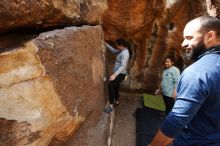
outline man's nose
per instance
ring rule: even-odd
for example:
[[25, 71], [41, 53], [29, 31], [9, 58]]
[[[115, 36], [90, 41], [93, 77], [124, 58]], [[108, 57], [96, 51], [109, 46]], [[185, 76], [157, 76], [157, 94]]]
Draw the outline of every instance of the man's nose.
[[185, 39], [182, 43], [182, 47], [187, 48], [189, 46], [186, 40]]

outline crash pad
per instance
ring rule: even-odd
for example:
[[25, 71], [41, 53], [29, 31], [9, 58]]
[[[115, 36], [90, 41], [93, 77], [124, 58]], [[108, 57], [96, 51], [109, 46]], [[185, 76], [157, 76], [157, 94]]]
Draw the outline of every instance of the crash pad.
[[162, 96], [147, 94], [148, 93], [143, 93], [142, 98], [143, 96], [143, 103], [145, 107], [147, 107], [162, 111], [165, 111], [165, 106]]

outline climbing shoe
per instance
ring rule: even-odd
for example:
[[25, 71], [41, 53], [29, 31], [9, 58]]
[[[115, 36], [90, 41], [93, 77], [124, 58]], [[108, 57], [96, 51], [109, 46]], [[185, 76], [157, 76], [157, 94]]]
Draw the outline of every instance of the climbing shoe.
[[113, 110], [113, 108], [109, 106], [105, 108], [104, 111], [104, 112], [109, 113], [111, 113]]

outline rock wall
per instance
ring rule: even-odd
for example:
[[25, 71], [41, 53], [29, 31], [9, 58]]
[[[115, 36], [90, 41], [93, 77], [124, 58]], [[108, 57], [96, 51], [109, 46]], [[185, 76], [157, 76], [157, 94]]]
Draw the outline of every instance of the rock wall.
[[[105, 50], [103, 42], [103, 36], [101, 26], [84, 26], [82, 27], [70, 27], [63, 29], [42, 33], [38, 36], [27, 42], [21, 47], [15, 48], [14, 50], [6, 52], [0, 54], [0, 63], [1, 67], [0, 72], [0, 118], [0, 130], [0, 145], [4, 146], [13, 145], [30, 145], [43, 146], [60, 144], [69, 139], [77, 132], [85, 136], [80, 139], [70, 141], [68, 142], [78, 146], [81, 140], [85, 143], [92, 143], [91, 138], [96, 137], [103, 138], [93, 142], [103, 144], [107, 141], [105, 138], [108, 120], [106, 115], [102, 112], [105, 104], [104, 91], [104, 84], [105, 62], [104, 58]], [[82, 125], [86, 125], [86, 129], [83, 128], [79, 129]], [[102, 129], [98, 128], [101, 124]]]
[[75, 25], [86, 25], [84, 24], [92, 25], [96, 25], [102, 23], [102, 15], [106, 8], [107, 8], [107, 4], [106, 0], [48, 0], [39, 0], [35, 1], [25, 0], [2, 0], [0, 3], [0, 19], [1, 17], [0, 26], [0, 33], [6, 32], [10, 30], [20, 30], [25, 31], [35, 29], [40, 29], [52, 27], [52, 28], [59, 27]]
[[89, 145], [97, 145], [104, 146], [107, 142], [107, 134], [109, 118], [103, 111], [105, 104], [105, 87], [104, 82], [105, 70], [105, 49], [103, 41], [103, 32], [101, 26], [103, 13], [107, 7], [107, 1], [103, 0], [48, 0], [32, 1], [24, 0], [20, 1], [14, 0], [4, 0], [0, 2], [0, 85], [0, 146], [19, 146], [24, 145], [31, 146], [64, 145], [78, 146]]
[[114, 58], [108, 51], [106, 60], [105, 55], [104, 39], [111, 42], [120, 37], [126, 38], [132, 46], [133, 55], [129, 65], [129, 79], [124, 82], [124, 88], [135, 90], [143, 90], [153, 91], [159, 86], [163, 63], [163, 59], [166, 54], [173, 54], [178, 59], [177, 66], [181, 69], [186, 62], [183, 57], [181, 47], [183, 27], [189, 20], [197, 16], [204, 15], [211, 15], [219, 17], [219, 6], [220, 4], [218, 0], [193, 0], [108, 0], [40, 0], [36, 1], [20, 0], [2, 0], [0, 4], [0, 108], [0, 145], [5, 146], [11, 145], [16, 146], [24, 145], [35, 146], [58, 146], [62, 145], [79, 146], [90, 145], [105, 146], [107, 138], [107, 125], [109, 121], [108, 116], [102, 113], [105, 103], [105, 86], [104, 80], [106, 69], [109, 73], [113, 64]]
[[[185, 25], [188, 21], [195, 17], [203, 15], [210, 15], [219, 17], [219, 1], [215, 0], [193, 0], [195, 1], [187, 0], [135, 0], [137, 1], [129, 0], [108, 0], [109, 6], [104, 15], [104, 20], [103, 27], [105, 38], [106, 40], [111, 42], [120, 37], [126, 38], [132, 46], [133, 54], [131, 62], [130, 60], [129, 76], [129, 80], [126, 81], [123, 88], [128, 88], [134, 90], [154, 91], [159, 86], [161, 74], [163, 66], [163, 59], [165, 55], [170, 54], [174, 55], [177, 59], [176, 66], [182, 70], [184, 64], [188, 64], [187, 63], [182, 56], [182, 50], [181, 46], [182, 38], [182, 32]], [[110, 70], [111, 66], [108, 67]]]

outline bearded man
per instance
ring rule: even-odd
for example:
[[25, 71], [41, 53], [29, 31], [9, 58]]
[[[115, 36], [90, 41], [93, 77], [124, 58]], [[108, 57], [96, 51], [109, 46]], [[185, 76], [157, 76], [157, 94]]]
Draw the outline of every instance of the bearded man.
[[177, 96], [176, 101], [172, 110], [164, 120], [158, 132], [149, 146], [168, 146], [171, 142], [173, 146], [220, 146], [220, 76], [220, 20], [211, 16], [202, 16], [192, 20], [186, 24], [183, 34], [184, 38], [182, 45], [190, 54], [190, 58], [195, 62], [185, 69], [181, 75], [177, 88]]

